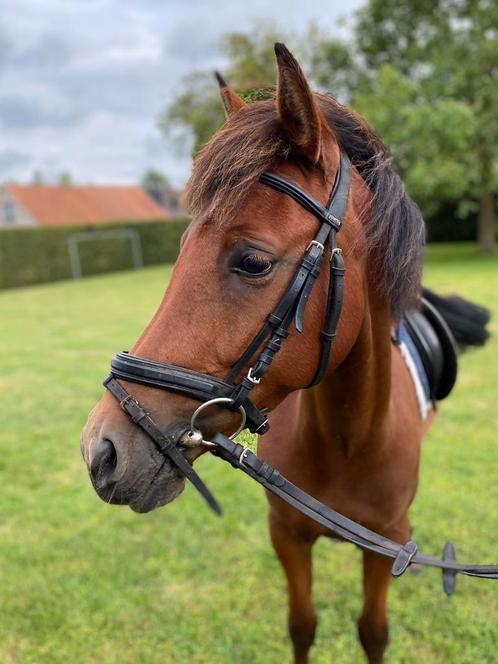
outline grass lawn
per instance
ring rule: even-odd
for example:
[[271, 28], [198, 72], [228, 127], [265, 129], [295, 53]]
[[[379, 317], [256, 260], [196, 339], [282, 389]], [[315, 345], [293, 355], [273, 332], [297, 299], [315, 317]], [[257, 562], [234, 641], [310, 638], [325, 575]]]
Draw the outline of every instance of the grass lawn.
[[[283, 577], [267, 538], [265, 497], [259, 486], [207, 455], [198, 462], [199, 470], [224, 506], [225, 516], [220, 520], [210, 513], [192, 487], [173, 505], [145, 516], [102, 503], [92, 489], [79, 453], [79, 434], [88, 413], [102, 393], [101, 383], [113, 352], [130, 346], [157, 306], [169, 276], [169, 268], [162, 267], [0, 293], [0, 398], [0, 663], [105, 663], [280, 664], [291, 659], [286, 632], [286, 599]], [[498, 563], [498, 259], [477, 260], [472, 247], [437, 246], [429, 249], [424, 283], [442, 292], [455, 291], [493, 309], [493, 338], [486, 348], [463, 356], [459, 382], [424, 446], [420, 491], [411, 512], [417, 542], [423, 551], [439, 554], [447, 537], [453, 539], [461, 561]], [[459, 577], [455, 597], [445, 598], [439, 572], [426, 570], [416, 577], [409, 574], [392, 584], [390, 662], [440, 662], [480, 664], [498, 661], [498, 582]], [[319, 617], [318, 637], [311, 662], [357, 663], [362, 661], [354, 620], [360, 609], [360, 555], [352, 546], [323, 540], [316, 545], [314, 595]]]

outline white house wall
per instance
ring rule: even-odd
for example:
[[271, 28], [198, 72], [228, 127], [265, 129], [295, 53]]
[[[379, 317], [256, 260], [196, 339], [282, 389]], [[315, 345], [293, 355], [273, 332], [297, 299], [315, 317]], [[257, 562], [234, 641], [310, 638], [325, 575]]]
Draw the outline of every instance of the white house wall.
[[[22, 205], [7, 191], [5, 187], [0, 187], [0, 229], [5, 229], [23, 227], [29, 227], [38, 225], [34, 217], [24, 209]], [[9, 206], [12, 213], [12, 219], [9, 219]]]

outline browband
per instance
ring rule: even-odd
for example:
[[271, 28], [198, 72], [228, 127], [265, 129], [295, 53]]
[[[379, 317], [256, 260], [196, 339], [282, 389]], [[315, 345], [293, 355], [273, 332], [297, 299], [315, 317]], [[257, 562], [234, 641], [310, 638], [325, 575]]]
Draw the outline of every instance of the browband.
[[305, 209], [315, 216], [320, 220], [329, 224], [338, 232], [342, 225], [342, 220], [338, 218], [329, 210], [304, 191], [295, 187], [297, 186], [282, 176], [268, 172], [264, 172], [260, 177], [260, 182], [269, 186], [291, 197]]

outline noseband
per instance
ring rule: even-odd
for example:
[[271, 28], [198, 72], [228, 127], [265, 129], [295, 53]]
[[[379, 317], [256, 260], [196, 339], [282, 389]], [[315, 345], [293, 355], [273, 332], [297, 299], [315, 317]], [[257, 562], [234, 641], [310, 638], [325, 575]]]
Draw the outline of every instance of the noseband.
[[[275, 308], [224, 380], [180, 366], [162, 363], [123, 352], [116, 355], [111, 362], [111, 372], [103, 385], [111, 392], [134, 423], [147, 433], [156, 446], [197, 489], [214, 511], [221, 514], [220, 506], [178, 447], [207, 445], [214, 454], [244, 472], [298, 510], [331, 530], [341, 537], [363, 548], [394, 559], [392, 571], [393, 576], [400, 576], [412, 563], [442, 568], [444, 589], [448, 595], [455, 590], [456, 573], [498, 579], [498, 565], [463, 565], [456, 562], [454, 548], [449, 542], [445, 546], [442, 560], [419, 553], [415, 542], [410, 541], [403, 545], [381, 536], [342, 515], [305, 493], [247, 449], [232, 440], [246, 423], [250, 431], [261, 435], [269, 431], [268, 408], [258, 408], [250, 398], [251, 390], [263, 380], [293, 323], [297, 332], [302, 334], [305, 309], [315, 283], [321, 272], [328, 245], [330, 262], [329, 281], [324, 328], [321, 332], [321, 357], [313, 379], [307, 387], [319, 384], [326, 370], [342, 307], [345, 268], [341, 250], [336, 245], [336, 235], [343, 223], [351, 183], [352, 167], [347, 156], [341, 152], [339, 169], [327, 205], [323, 206], [294, 183], [277, 174], [266, 172], [259, 177], [261, 183], [290, 197], [317, 219], [320, 225], [318, 231], [307, 247], [303, 258], [289, 285]], [[123, 388], [117, 379], [183, 394], [203, 403], [192, 416], [190, 429], [168, 435], [164, 434], [134, 397]], [[211, 405], [222, 405], [241, 413], [242, 421], [237, 432], [230, 439], [217, 432], [211, 441], [205, 441], [195, 426], [198, 413]]]

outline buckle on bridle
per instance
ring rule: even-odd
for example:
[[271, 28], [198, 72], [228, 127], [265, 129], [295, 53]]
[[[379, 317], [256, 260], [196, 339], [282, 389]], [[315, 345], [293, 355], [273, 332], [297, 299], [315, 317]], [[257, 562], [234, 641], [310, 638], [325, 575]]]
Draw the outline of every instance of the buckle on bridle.
[[253, 376], [252, 373], [254, 369], [254, 367], [250, 367], [247, 374], [247, 379], [252, 383], [255, 385], [259, 384], [261, 381], [261, 377], [259, 378]]
[[264, 429], [266, 430], [262, 433], [266, 433], [267, 429], [266, 428], [268, 424], [268, 418], [266, 418], [254, 431], [255, 434], [259, 434], [262, 429]]
[[306, 253], [312, 246], [316, 246], [321, 250], [322, 254], [325, 250], [325, 245], [316, 240], [312, 240], [308, 245], [306, 249]]
[[343, 252], [342, 253], [342, 249], [338, 247], [334, 247], [331, 251], [330, 256], [330, 262], [331, 264], [334, 259], [334, 256], [341, 256]]
[[137, 407], [141, 408], [139, 403], [131, 394], [127, 394], [123, 399], [119, 401], [119, 406], [120, 406], [122, 410], [126, 412], [126, 406], [128, 403], [132, 403]]
[[242, 451], [239, 457], [239, 463], [242, 465], [244, 465], [244, 461], [247, 454], [247, 453], [251, 451], [250, 448], [246, 447], [242, 450]]

